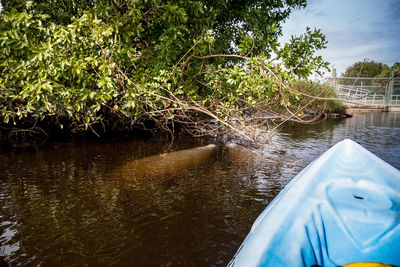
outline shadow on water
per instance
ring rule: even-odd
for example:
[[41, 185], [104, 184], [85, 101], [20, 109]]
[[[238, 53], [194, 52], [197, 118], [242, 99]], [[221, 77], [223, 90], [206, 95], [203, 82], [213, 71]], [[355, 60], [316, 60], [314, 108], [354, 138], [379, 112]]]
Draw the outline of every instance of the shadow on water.
[[[295, 175], [310, 162], [335, 143], [345, 138], [352, 138], [396, 167], [400, 169], [400, 114], [392, 113], [357, 114], [349, 120], [329, 121], [314, 125], [304, 125], [288, 124], [282, 132], [273, 138], [273, 142], [269, 147], [256, 151], [232, 150], [224, 146], [217, 146], [213, 152], [199, 162], [165, 172], [162, 179], [121, 179], [124, 168], [130, 172], [129, 163], [148, 157], [156, 159], [160, 153], [190, 149], [211, 143], [203, 140], [181, 139], [171, 146], [163, 139], [106, 144], [86, 143], [61, 143], [51, 144], [41, 149], [26, 151], [0, 151], [0, 202], [2, 209], [0, 215], [0, 265], [5, 262], [11, 265], [78, 266], [224, 266], [234, 254], [257, 216], [264, 208]], [[160, 160], [155, 160], [150, 164], [155, 164]]]

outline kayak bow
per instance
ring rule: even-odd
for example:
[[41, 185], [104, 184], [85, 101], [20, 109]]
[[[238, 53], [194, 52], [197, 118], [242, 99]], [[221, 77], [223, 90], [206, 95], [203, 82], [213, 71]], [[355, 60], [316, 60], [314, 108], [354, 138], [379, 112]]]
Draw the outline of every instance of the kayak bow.
[[339, 142], [315, 160], [296, 176], [279, 194], [260, 215], [254, 223], [248, 235], [228, 266], [340, 266], [357, 262], [382, 262], [392, 265], [400, 265], [400, 171], [385, 162], [358, 144], [348, 139]]

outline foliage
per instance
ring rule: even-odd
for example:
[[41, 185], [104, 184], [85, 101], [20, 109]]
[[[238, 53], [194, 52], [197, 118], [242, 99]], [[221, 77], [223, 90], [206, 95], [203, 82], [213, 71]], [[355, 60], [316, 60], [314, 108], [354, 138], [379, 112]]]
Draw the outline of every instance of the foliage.
[[316, 29], [313, 31], [307, 26], [306, 33], [298, 37], [292, 36], [291, 42], [284, 45], [283, 49], [278, 51], [278, 59], [282, 59], [283, 62], [286, 68], [288, 68], [292, 73], [301, 78], [308, 77], [315, 69], [317, 74], [322, 75], [321, 70], [328, 69], [329, 63], [324, 61], [321, 56], [314, 54], [319, 50], [326, 48], [327, 42], [325, 36], [320, 32], [322, 31]]
[[337, 113], [341, 114], [345, 113], [346, 107], [341, 101], [337, 100], [337, 96], [334, 87], [327, 84], [322, 84], [320, 83], [303, 80], [301, 81], [295, 81], [291, 83], [291, 88], [304, 94], [312, 96], [319, 96], [310, 103], [305, 102], [304, 97], [298, 104], [299, 106], [303, 106], [307, 105], [308, 113], [317, 112], [323, 112], [326, 114], [333, 113]]
[[383, 73], [389, 73], [389, 67], [385, 64], [373, 61], [360, 61], [355, 63], [351, 66], [346, 69], [345, 73], [342, 74], [343, 77], [367, 77], [371, 78], [376, 77], [385, 77], [383, 76], [379, 76]]
[[392, 77], [393, 74], [395, 78], [396, 77], [400, 77], [400, 62], [395, 62], [392, 66], [388, 68], [384, 68], [384, 70], [377, 76], [380, 77]]
[[[308, 29], [306, 34], [298, 38], [292, 38], [292, 42], [280, 48], [277, 38], [281, 33], [280, 23], [286, 19], [293, 8], [305, 6], [305, 0], [279, 1], [212, 1], [110, 0], [87, 0], [37, 1], [13, 0], [0, 2], [4, 8], [1, 14], [0, 39], [0, 109], [3, 122], [16, 124], [27, 119], [41, 120], [49, 117], [54, 118], [57, 125], [62, 129], [66, 121], [70, 129], [86, 129], [110, 119], [119, 120], [129, 119], [129, 125], [153, 119], [160, 128], [166, 128], [172, 122], [186, 123], [190, 129], [200, 121], [199, 113], [218, 120], [227, 127], [232, 127], [228, 119], [257, 111], [287, 110], [293, 106], [291, 101], [300, 97], [281, 85], [295, 77], [306, 77], [327, 67], [321, 58], [313, 55], [315, 51], [324, 47], [326, 43], [324, 36], [317, 30], [313, 32]], [[281, 59], [282, 65], [273, 64], [270, 59], [274, 53]], [[207, 124], [204, 129], [212, 129], [213, 125]], [[236, 127], [236, 133], [242, 132]]]

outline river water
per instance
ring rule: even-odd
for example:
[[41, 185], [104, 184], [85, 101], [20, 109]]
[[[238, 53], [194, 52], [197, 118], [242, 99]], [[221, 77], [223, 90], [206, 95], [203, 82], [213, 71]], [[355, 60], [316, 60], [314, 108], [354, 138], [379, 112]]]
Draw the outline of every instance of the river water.
[[243, 240], [257, 216], [290, 180], [311, 161], [337, 142], [345, 138], [351, 138], [400, 170], [400, 113], [368, 113], [356, 114], [353, 118], [324, 122], [313, 125], [287, 124], [271, 141], [270, 145], [256, 152], [230, 150], [220, 144], [206, 160], [195, 166], [173, 172], [174, 166], [159, 168], [168, 168], [165, 175], [138, 178], [133, 175], [118, 175], [119, 167], [134, 160], [167, 151], [185, 149], [210, 144], [207, 140], [179, 139], [171, 145], [163, 139], [108, 143], [51, 143], [42, 148], [22, 151], [10, 150], [0, 152], [0, 266], [223, 266], [227, 264]]

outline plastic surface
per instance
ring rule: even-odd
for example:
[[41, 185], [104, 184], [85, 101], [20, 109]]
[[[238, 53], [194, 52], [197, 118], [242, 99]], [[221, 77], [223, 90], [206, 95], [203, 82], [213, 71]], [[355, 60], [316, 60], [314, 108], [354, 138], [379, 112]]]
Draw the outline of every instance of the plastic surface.
[[291, 181], [260, 215], [254, 223], [250, 232], [228, 266], [310, 266], [314, 265], [327, 266], [339, 266], [355, 262], [382, 262], [393, 265], [400, 265], [400, 171], [393, 167], [351, 140], [343, 140], [331, 148], [310, 164]]

